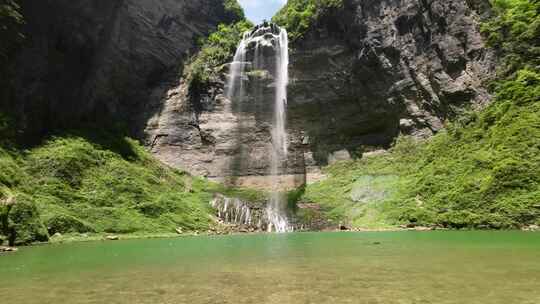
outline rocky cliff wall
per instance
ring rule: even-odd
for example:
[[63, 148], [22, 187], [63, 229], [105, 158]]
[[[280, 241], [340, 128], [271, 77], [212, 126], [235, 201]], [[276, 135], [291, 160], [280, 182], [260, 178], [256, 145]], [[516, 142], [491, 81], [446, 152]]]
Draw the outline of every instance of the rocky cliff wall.
[[[377, 0], [346, 0], [344, 8], [330, 13], [316, 22], [305, 35], [293, 45], [291, 55], [288, 118], [290, 149], [286, 174], [282, 177], [284, 187], [289, 188], [320, 178], [320, 167], [336, 160], [362, 156], [365, 152], [388, 147], [400, 133], [427, 138], [442, 128], [445, 121], [465, 107], [480, 107], [489, 102], [490, 96], [483, 86], [494, 71], [494, 56], [485, 46], [478, 27], [481, 17], [477, 10], [488, 11], [488, 1], [451, 0], [447, 1]], [[264, 188], [268, 183], [268, 154], [261, 144], [268, 135], [271, 108], [262, 103], [252, 103], [252, 107], [244, 107], [241, 114], [233, 109], [239, 108], [224, 96], [225, 73], [221, 78], [213, 80], [210, 90], [202, 92], [190, 92], [185, 82], [167, 92], [162, 111], [151, 119], [146, 130], [147, 142], [156, 156], [168, 164], [201, 175], [237, 184]], [[262, 93], [272, 86], [272, 81], [260, 86], [265, 77], [263, 73], [248, 82], [253, 85], [258, 83]]]
[[223, 0], [97, 0], [93, 1], [79, 0], [20, 0], [26, 23], [24, 30], [26, 37], [25, 46], [15, 60], [11, 97], [1, 101], [2, 109], [15, 115], [19, 130], [24, 132], [26, 138], [40, 138], [43, 134], [55, 129], [73, 128], [88, 125], [98, 128], [118, 124], [128, 127], [132, 135], [140, 136], [146, 120], [156, 108], [149, 96], [151, 92], [165, 81], [177, 78], [188, 55], [195, 52], [197, 40], [212, 31], [218, 24], [231, 22], [239, 17], [226, 9]]
[[486, 81], [493, 75], [495, 59], [491, 51], [485, 48], [483, 39], [479, 31], [480, 16], [477, 9], [486, 10], [487, 1], [477, 1], [453, 0], [449, 1], [371, 0], [345, 0], [343, 9], [332, 12], [317, 22], [305, 36], [296, 43], [292, 59], [292, 82], [290, 88], [290, 127], [309, 137], [307, 158], [314, 165], [324, 164], [336, 158], [359, 155], [367, 150], [379, 147], [387, 148], [399, 133], [428, 137], [442, 128], [445, 122], [465, 107], [480, 107], [489, 102], [490, 97], [485, 88]]
[[[177, 88], [169, 89], [163, 109], [149, 120], [146, 131], [147, 143], [158, 158], [169, 165], [228, 184], [267, 189], [272, 185], [270, 170], [272, 142], [271, 130], [274, 119], [276, 68], [275, 56], [279, 32], [272, 32], [271, 27], [262, 27], [248, 44], [246, 54], [245, 73], [240, 75], [235, 81], [237, 85], [230, 98], [226, 95], [229, 64], [220, 67], [224, 72], [211, 79], [208, 91], [194, 92], [183, 78]], [[285, 166], [279, 165], [279, 171], [284, 173], [279, 182], [288, 189], [304, 184], [304, 161], [295, 157], [302, 154], [294, 153], [288, 158]], [[156, 95], [160, 95], [160, 90], [156, 90]]]

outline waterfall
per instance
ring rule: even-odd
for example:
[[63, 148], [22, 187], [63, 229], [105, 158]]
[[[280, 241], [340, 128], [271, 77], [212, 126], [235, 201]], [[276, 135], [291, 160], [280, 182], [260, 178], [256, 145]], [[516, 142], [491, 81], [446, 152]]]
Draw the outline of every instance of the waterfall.
[[246, 44], [248, 33], [244, 33], [243, 38], [238, 46], [233, 59], [233, 62], [231, 62], [230, 71], [230, 75], [226, 87], [226, 95], [231, 101], [235, 97], [239, 98], [240, 102], [244, 96], [243, 84], [243, 80], [245, 77], [246, 55]]
[[218, 195], [214, 197], [210, 204], [217, 210], [219, 218], [228, 223], [232, 223], [236, 224], [249, 226], [253, 224], [252, 211], [248, 204], [236, 198], [231, 198]]
[[286, 117], [287, 95], [289, 54], [288, 56], [288, 37], [285, 29], [281, 29], [279, 35], [279, 44], [276, 52], [275, 64], [276, 62], [275, 83], [274, 116], [274, 123], [272, 127], [271, 172], [270, 172], [273, 184], [270, 200], [266, 210], [269, 223], [268, 230], [274, 229], [277, 232], [287, 232], [292, 231], [292, 227], [289, 225], [286, 214], [287, 197], [280, 192], [280, 169], [287, 160], [288, 146], [286, 127]]
[[[288, 232], [293, 230], [287, 219], [287, 199], [285, 194], [280, 192], [280, 178], [286, 171], [286, 165], [288, 150], [288, 139], [286, 127], [287, 87], [289, 79], [288, 74], [289, 56], [287, 31], [274, 24], [265, 23], [256, 27], [251, 31], [245, 33], [236, 51], [233, 61], [230, 66], [229, 76], [226, 87], [226, 95], [232, 102], [241, 104], [249, 93], [261, 99], [261, 95], [257, 92], [246, 92], [244, 82], [248, 80], [247, 73], [248, 67], [254, 70], [266, 70], [273, 75], [274, 80], [273, 117], [271, 129], [271, 144], [269, 148], [270, 166], [269, 173], [271, 180], [271, 194], [265, 212], [265, 216], [268, 223], [267, 231]], [[253, 62], [247, 62], [248, 58]]]

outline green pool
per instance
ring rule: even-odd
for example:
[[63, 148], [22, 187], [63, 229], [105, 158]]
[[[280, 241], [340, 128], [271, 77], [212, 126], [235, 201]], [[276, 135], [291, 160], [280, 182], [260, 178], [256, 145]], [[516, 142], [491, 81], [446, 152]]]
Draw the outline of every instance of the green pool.
[[210, 303], [404, 303], [502, 303], [540, 303], [540, 233], [508, 232], [365, 232], [361, 233], [303, 233], [260, 235], [249, 235], [80, 243], [21, 248], [20, 252], [0, 256], [0, 302], [5, 303]]

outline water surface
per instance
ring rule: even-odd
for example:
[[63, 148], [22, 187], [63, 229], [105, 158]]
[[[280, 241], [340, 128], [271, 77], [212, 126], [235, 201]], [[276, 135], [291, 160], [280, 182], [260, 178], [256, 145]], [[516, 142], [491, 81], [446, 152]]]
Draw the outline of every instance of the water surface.
[[540, 303], [540, 234], [515, 232], [374, 232], [370, 233], [305, 233], [203, 237], [66, 244], [22, 248], [18, 253], [0, 256], [0, 298], [11, 303], [200, 303], [385, 303], [444, 303]]

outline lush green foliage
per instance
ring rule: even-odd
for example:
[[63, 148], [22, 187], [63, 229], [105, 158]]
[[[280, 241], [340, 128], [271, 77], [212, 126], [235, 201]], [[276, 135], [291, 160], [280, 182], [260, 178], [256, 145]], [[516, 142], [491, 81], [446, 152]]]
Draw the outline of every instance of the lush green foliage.
[[0, 49], [0, 62], [7, 60], [10, 54], [13, 53], [24, 37], [21, 31], [21, 26], [24, 22], [24, 19], [20, 12], [20, 7], [15, 0], [0, 0], [0, 42], [1, 40]]
[[197, 55], [193, 57], [192, 61], [188, 66], [186, 75], [188, 81], [193, 88], [203, 88], [207, 86], [211, 78], [217, 76], [223, 67], [223, 65], [231, 60], [244, 32], [250, 30], [253, 26], [249, 21], [243, 20], [231, 25], [222, 24], [217, 27], [219, 28], [206, 39], [201, 41], [201, 49]]
[[317, 20], [334, 10], [344, 8], [343, 0], [289, 0], [285, 6], [273, 17], [272, 21], [286, 28], [292, 41], [294, 41], [302, 37]]
[[540, 64], [540, 19], [538, 16], [540, 12], [540, 1], [536, 0], [492, 0], [495, 17], [482, 25], [482, 32], [488, 37], [488, 41], [490, 45], [500, 50], [505, 56], [504, 74], [512, 73], [524, 66], [531, 68], [537, 68]]
[[226, 12], [228, 12], [231, 16], [232, 14], [233, 20], [244, 20], [245, 16], [244, 12], [242, 8], [237, 1], [238, 0], [224, 0], [224, 5]]
[[[13, 207], [9, 210], [3, 209], [3, 217], [9, 216], [9, 227], [17, 228], [16, 237], [18, 243], [26, 243], [30, 241], [43, 240], [43, 230], [38, 229], [44, 222], [50, 234], [59, 233], [159, 233], [174, 232], [175, 228], [182, 227], [184, 231], [207, 230], [211, 224], [209, 203], [214, 193], [218, 192], [253, 200], [262, 198], [260, 192], [237, 189], [229, 189], [163, 166], [155, 160], [135, 141], [106, 134], [87, 136], [80, 134], [53, 138], [42, 145], [25, 152], [0, 148], [0, 190], [4, 193], [0, 198], [0, 205], [6, 205], [9, 199]], [[38, 220], [16, 223], [15, 219], [27, 216]], [[10, 235], [10, 228], [5, 225], [3, 235]], [[21, 207], [31, 211], [18, 212]], [[36, 210], [30, 208], [30, 203], [35, 204]], [[19, 197], [25, 198], [21, 203]]]
[[[540, 222], [540, 76], [538, 69], [538, 1], [498, 0], [494, 2], [497, 15], [483, 27], [493, 45], [500, 48], [505, 57], [502, 71], [496, 86], [496, 97], [494, 102], [480, 113], [470, 113], [447, 125], [447, 129], [426, 142], [416, 142], [410, 138], [400, 138], [390, 152], [382, 156], [367, 157], [358, 161], [337, 164], [326, 169], [329, 179], [309, 186], [301, 200], [318, 202], [323, 206], [328, 217], [347, 222], [357, 226], [383, 226], [388, 224], [411, 223], [419, 225], [436, 225], [459, 228], [465, 227], [508, 228]], [[365, 201], [354, 200], [355, 187], [374, 189]], [[385, 183], [377, 184], [371, 180], [385, 178]]]

